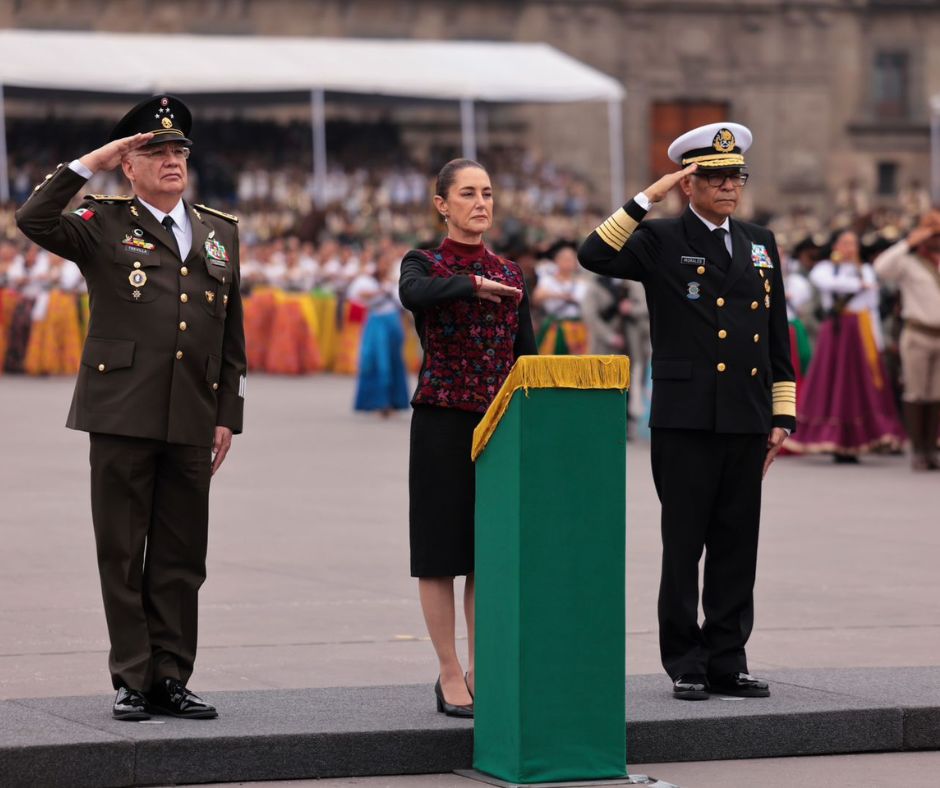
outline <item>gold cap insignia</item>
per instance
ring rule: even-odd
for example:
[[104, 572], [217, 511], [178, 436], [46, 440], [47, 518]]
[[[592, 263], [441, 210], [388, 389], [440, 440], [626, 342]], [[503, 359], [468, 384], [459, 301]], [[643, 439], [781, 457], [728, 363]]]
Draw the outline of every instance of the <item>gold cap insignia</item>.
[[713, 147], [716, 151], [724, 153], [730, 152], [734, 149], [736, 142], [735, 138], [732, 132], [728, 128], [723, 128], [718, 131], [713, 139]]
[[164, 116], [161, 121], [161, 124], [163, 127], [168, 129], [172, 127], [172, 120], [168, 117]]
[[135, 288], [143, 287], [147, 282], [147, 275], [143, 270], [135, 269], [129, 274], [128, 279], [131, 285]]

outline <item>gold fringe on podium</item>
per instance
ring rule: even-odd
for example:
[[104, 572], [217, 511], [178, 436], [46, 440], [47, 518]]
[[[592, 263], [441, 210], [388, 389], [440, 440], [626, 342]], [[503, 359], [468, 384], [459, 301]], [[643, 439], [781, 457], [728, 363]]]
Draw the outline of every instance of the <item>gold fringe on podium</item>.
[[628, 390], [630, 382], [630, 363], [628, 357], [620, 355], [585, 355], [581, 356], [523, 356], [519, 357], [483, 418], [475, 429], [471, 457], [475, 461], [482, 452], [495, 431], [515, 392], [521, 388], [527, 392], [531, 388], [604, 389]]

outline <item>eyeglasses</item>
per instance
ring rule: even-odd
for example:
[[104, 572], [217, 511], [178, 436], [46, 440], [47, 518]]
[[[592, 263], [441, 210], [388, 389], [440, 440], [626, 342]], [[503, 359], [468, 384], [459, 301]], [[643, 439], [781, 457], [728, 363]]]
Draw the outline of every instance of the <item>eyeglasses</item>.
[[190, 155], [190, 148], [183, 146], [175, 146], [163, 145], [148, 149], [141, 150], [136, 153], [141, 157], [153, 161], [157, 161], [169, 158], [187, 160]]
[[722, 186], [726, 180], [730, 180], [733, 186], [744, 186], [749, 178], [749, 173], [719, 173], [709, 174], [697, 172], [692, 175], [706, 180], [709, 186], [716, 187]]

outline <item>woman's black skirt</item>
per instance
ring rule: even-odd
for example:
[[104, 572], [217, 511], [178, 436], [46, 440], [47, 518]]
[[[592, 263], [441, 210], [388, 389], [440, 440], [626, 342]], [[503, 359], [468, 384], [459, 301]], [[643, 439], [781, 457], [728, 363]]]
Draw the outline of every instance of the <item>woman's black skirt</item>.
[[416, 405], [413, 410], [409, 469], [411, 576], [416, 577], [446, 577], [472, 574], [474, 570], [475, 469], [471, 457], [473, 431], [484, 414], [436, 406]]

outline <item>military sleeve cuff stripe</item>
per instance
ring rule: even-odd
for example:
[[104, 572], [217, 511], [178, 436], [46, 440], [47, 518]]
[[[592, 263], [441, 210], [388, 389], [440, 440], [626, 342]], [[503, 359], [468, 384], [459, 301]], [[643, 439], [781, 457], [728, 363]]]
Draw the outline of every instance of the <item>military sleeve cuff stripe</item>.
[[609, 234], [603, 225], [601, 225], [596, 230], [597, 234], [603, 242], [615, 250], [619, 252], [625, 244], [625, 242], [615, 238]]
[[626, 210], [620, 208], [599, 226], [596, 231], [600, 238], [608, 245], [618, 251], [623, 247], [639, 222], [628, 214]]
[[774, 382], [772, 387], [773, 401], [773, 416], [788, 416], [796, 418], [796, 383], [793, 381], [781, 381], [779, 382]]
[[601, 225], [610, 236], [619, 240], [624, 244], [628, 239], [630, 234], [626, 232], [610, 221], [608, 220]]

